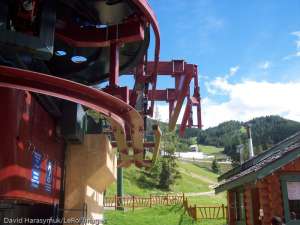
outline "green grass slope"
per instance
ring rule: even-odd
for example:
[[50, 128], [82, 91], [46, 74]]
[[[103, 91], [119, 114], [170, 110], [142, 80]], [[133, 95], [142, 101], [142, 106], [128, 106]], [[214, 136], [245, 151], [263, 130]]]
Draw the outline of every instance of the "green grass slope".
[[[147, 224], [156, 225], [164, 225], [162, 224], [173, 225], [222, 225], [226, 224], [226, 220], [203, 220], [196, 222], [186, 214], [181, 206], [159, 206], [151, 208], [137, 209], [133, 212], [129, 208], [126, 212], [106, 210], [104, 215], [106, 220], [106, 225], [149, 225]], [[192, 196], [188, 196], [189, 205], [208, 206], [226, 204], [226, 194], [224, 193], [217, 195], [212, 194], [198, 195], [202, 192], [213, 192], [212, 185], [216, 184], [218, 175], [212, 172], [209, 166], [207, 167], [201, 163], [197, 163], [181, 161], [178, 161], [178, 168], [181, 174], [181, 179], [178, 179], [176, 183], [172, 188], [172, 192], [182, 192]], [[158, 189], [143, 188], [139, 186], [138, 179], [141, 173], [139, 169], [135, 167], [124, 169], [124, 189], [125, 195], [149, 196], [149, 194], [167, 194]], [[116, 184], [114, 183], [107, 189], [107, 196], [115, 195], [116, 191]], [[209, 146], [208, 151], [218, 154], [220, 149], [216, 150]], [[193, 196], [195, 194], [198, 196]]]
[[[213, 173], [210, 169], [205, 166], [201, 166], [201, 164], [189, 162], [178, 161], [178, 168], [181, 174], [181, 178], [177, 180], [176, 184], [172, 185], [172, 191], [177, 193], [182, 192], [207, 192], [212, 190], [209, 186], [216, 183], [218, 174]], [[142, 172], [137, 168], [133, 166], [132, 167], [124, 169], [124, 194], [129, 195], [147, 196], [150, 194], [159, 194], [163, 193], [161, 190], [153, 188], [154, 189], [145, 188], [141, 187], [138, 182], [138, 178]], [[111, 196], [116, 194], [116, 183], [112, 183], [107, 190], [106, 195]]]
[[[154, 189], [156, 188], [150, 189], [146, 189], [138, 184], [138, 178], [141, 174], [140, 170], [134, 166], [131, 166], [131, 167], [123, 169], [123, 186], [125, 195], [127, 195], [148, 196], [150, 194], [159, 194], [163, 192], [158, 189]], [[110, 185], [106, 191], [106, 196], [111, 196], [115, 195], [117, 190], [117, 185], [115, 181], [114, 183]]]
[[148, 224], [155, 225], [195, 225], [199, 224], [204, 225], [222, 225], [226, 224], [226, 220], [203, 220], [195, 222], [188, 216], [186, 214], [181, 206], [171, 206], [167, 207], [157, 207], [151, 208], [139, 209], [133, 212], [131, 211], [126, 212], [116, 211], [118, 212], [112, 211], [105, 211], [106, 224], [111, 225], [150, 225]]

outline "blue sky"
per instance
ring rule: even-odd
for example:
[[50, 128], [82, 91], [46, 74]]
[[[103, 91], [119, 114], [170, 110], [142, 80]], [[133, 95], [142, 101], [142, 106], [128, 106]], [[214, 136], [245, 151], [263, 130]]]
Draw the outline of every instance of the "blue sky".
[[[159, 22], [161, 34], [161, 60], [184, 59], [189, 63], [198, 64], [200, 76], [201, 93], [203, 101], [203, 119], [204, 127], [214, 126], [221, 122], [232, 119], [241, 120], [247, 120], [257, 116], [276, 114], [292, 119], [300, 121], [300, 106], [295, 106], [300, 92], [300, 0], [253, 0], [249, 1], [233, 0], [149, 0], [150, 4], [156, 13]], [[160, 83], [159, 87], [167, 87], [167, 81]], [[167, 106], [159, 105], [161, 111], [167, 110]]]

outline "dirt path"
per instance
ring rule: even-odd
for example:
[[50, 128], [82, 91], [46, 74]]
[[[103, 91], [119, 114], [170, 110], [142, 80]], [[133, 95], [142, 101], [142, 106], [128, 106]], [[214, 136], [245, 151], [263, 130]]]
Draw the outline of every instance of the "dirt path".
[[215, 194], [215, 192], [213, 191], [209, 191], [211, 192], [199, 192], [193, 193], [195, 192], [189, 193], [185, 193], [185, 196], [189, 197], [198, 196], [214, 196]]
[[[200, 159], [195, 159], [181, 158], [177, 158], [181, 161], [187, 162], [191, 162], [206, 163], [212, 163], [212, 161]], [[233, 163], [229, 161], [221, 161], [219, 162], [217, 163], [219, 164], [223, 164], [230, 165]]]
[[217, 182], [210, 179], [204, 176], [202, 176], [192, 172], [186, 172], [186, 170], [181, 168], [180, 167], [179, 171], [184, 174], [200, 180], [212, 185], [216, 185], [217, 183]]

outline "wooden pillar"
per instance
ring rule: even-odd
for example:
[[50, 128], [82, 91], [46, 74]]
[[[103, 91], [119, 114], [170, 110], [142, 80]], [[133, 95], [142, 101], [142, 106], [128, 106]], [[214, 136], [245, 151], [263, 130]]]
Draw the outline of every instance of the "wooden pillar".
[[194, 218], [197, 222], [198, 215], [197, 214], [197, 205], [195, 203], [194, 208]]
[[135, 206], [135, 196], [133, 194], [132, 198], [133, 202], [132, 206], [134, 206], [132, 208], [134, 212]]
[[169, 205], [169, 195], [167, 194], [166, 198], [167, 196], [167, 205]]
[[261, 224], [263, 225], [267, 225], [271, 224], [271, 220], [272, 216], [271, 213], [270, 204], [271, 200], [269, 194], [269, 185], [270, 185], [266, 179], [263, 179], [257, 183], [257, 186], [259, 190], [259, 194], [260, 210], [263, 210], [263, 215], [264, 215], [261, 221]]
[[282, 199], [281, 186], [280, 181], [278, 175], [274, 174], [272, 175], [267, 177], [268, 181], [268, 186], [270, 202], [269, 201], [271, 213], [272, 216], [278, 216], [282, 218], [283, 218], [284, 214], [283, 209], [283, 203]]
[[228, 225], [235, 225], [235, 206], [234, 199], [235, 201], [234, 192], [232, 191], [228, 191], [227, 196], [228, 213], [228, 217], [227, 220]]
[[246, 221], [246, 225], [255, 225], [253, 224], [252, 223], [252, 203], [251, 192], [251, 188], [250, 186], [246, 186], [245, 190], [244, 191], [244, 201], [245, 211]]

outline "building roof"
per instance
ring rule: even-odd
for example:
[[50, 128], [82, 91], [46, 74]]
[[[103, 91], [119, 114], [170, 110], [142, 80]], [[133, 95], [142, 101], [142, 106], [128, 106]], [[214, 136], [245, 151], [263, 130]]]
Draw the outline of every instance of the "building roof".
[[300, 131], [275, 145], [271, 148], [265, 151], [251, 159], [246, 161], [241, 165], [232, 169], [218, 178], [219, 184], [215, 189], [216, 193], [235, 188], [242, 185], [246, 183], [252, 182], [263, 178], [268, 175], [271, 174], [283, 166], [291, 162], [300, 157]]

